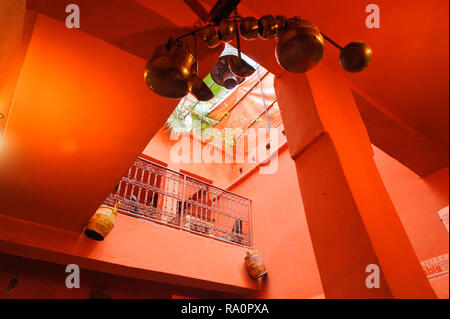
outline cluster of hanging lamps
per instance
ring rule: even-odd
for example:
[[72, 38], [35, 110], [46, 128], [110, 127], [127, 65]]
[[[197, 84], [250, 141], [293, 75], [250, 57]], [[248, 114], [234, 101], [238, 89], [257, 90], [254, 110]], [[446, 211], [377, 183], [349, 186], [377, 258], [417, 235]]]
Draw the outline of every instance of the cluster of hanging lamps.
[[[162, 96], [173, 98], [179, 98], [184, 96], [189, 92], [202, 102], [212, 98], [213, 94], [198, 75], [198, 65], [196, 57], [190, 53], [190, 48], [180, 40], [190, 34], [195, 38], [195, 56], [197, 50], [196, 40], [198, 36], [210, 48], [215, 48], [224, 42], [226, 46], [214, 68], [211, 72], [211, 76], [215, 83], [230, 89], [238, 85], [255, 72], [255, 68], [242, 58], [240, 46], [240, 38], [249, 41], [257, 39], [266, 40], [277, 39], [275, 54], [278, 64], [286, 70], [295, 73], [304, 73], [316, 66], [323, 57], [325, 39], [340, 50], [340, 63], [343, 69], [348, 72], [358, 72], [363, 70], [369, 65], [372, 58], [372, 50], [368, 44], [361, 42], [352, 42], [342, 47], [320, 32], [317, 26], [298, 17], [290, 18], [280, 15], [266, 15], [258, 19], [251, 17], [242, 18], [236, 15], [235, 17], [222, 19], [218, 25], [208, 25], [175, 39], [170, 39], [168, 43], [157, 48], [146, 65], [145, 78], [147, 85], [156, 93]], [[235, 39], [237, 43], [237, 50], [227, 44]]]

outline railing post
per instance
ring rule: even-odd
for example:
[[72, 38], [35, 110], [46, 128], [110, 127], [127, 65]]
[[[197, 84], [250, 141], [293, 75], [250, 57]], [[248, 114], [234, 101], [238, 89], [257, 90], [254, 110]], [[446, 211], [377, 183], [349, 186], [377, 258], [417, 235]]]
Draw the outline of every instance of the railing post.
[[253, 243], [252, 226], [252, 217], [251, 208], [252, 204], [251, 200], [247, 200], [248, 206], [248, 215], [249, 233], [249, 246], [252, 247], [253, 247]]
[[184, 211], [185, 194], [186, 180], [186, 175], [183, 175], [183, 182], [182, 197], [180, 213], [180, 229], [184, 228], [183, 227]]

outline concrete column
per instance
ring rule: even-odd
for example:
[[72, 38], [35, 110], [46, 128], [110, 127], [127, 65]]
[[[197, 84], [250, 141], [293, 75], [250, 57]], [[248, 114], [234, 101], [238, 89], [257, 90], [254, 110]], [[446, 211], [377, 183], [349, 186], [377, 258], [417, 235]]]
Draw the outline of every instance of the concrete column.
[[[373, 152], [369, 138], [350, 89], [340, 77], [322, 65], [305, 74], [285, 73], [275, 80], [275, 89], [285, 128], [290, 153], [296, 164], [298, 179], [304, 204], [307, 221], [326, 298], [436, 298], [425, 276], [378, 171], [373, 158]], [[379, 265], [380, 271], [380, 288], [367, 288], [366, 279], [371, 273], [366, 272], [366, 267], [372, 264]]]

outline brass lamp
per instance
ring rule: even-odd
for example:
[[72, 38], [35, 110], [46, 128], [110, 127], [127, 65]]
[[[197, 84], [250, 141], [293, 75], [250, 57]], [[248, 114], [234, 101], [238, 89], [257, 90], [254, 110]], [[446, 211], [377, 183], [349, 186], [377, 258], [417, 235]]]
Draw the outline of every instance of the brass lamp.
[[212, 25], [209, 25], [199, 30], [199, 35], [208, 47], [209, 48], [214, 48], [221, 44], [221, 42], [217, 28]]
[[247, 17], [242, 20], [240, 24], [240, 33], [242, 38], [246, 40], [253, 40], [257, 38], [259, 33], [259, 27], [258, 20], [253, 17]]
[[149, 61], [147, 62], [144, 75], [145, 80], [149, 88], [153, 90], [156, 94], [166, 97], [173, 98], [179, 98], [184, 96], [190, 91], [199, 101], [205, 101], [213, 98], [213, 94], [203, 81], [196, 73], [194, 66], [196, 60], [194, 56], [190, 53], [190, 49], [183, 43], [176, 40], [170, 39], [168, 43], [157, 47]]
[[214, 68], [211, 73], [211, 77], [216, 83], [229, 89], [233, 88], [244, 81], [247, 76], [249, 76], [255, 72], [255, 69], [249, 63], [239, 56], [239, 51], [228, 44], [226, 44], [225, 48], [220, 57], [219, 60]]
[[305, 20], [296, 20], [288, 23], [287, 27], [279, 34], [276, 50], [276, 57], [279, 64], [285, 69], [290, 72], [297, 73], [302, 73], [308, 71], [319, 63], [322, 58], [324, 50], [324, 39], [318, 28], [316, 26]]
[[288, 21], [286, 17], [279, 15], [275, 16], [271, 15], [266, 15], [261, 18], [258, 22], [259, 28], [259, 35], [261, 39], [266, 40], [272, 39], [276, 37], [287, 25]]
[[213, 98], [215, 96], [214, 95], [211, 90], [197, 74], [192, 74], [188, 80], [188, 90], [195, 96], [197, 100], [202, 101], [207, 101]]
[[145, 69], [144, 77], [147, 85], [151, 89], [157, 94], [165, 97], [174, 98], [179, 98], [185, 96], [188, 91], [188, 82], [187, 80], [191, 74], [192, 67], [195, 62], [194, 56], [189, 51], [188, 47], [179, 42], [170, 40], [167, 44], [157, 47], [149, 61], [147, 63]]
[[340, 63], [344, 70], [348, 72], [359, 72], [366, 68], [370, 64], [372, 57], [373, 53], [371, 47], [367, 44], [363, 42], [351, 42], [341, 49], [340, 56]]
[[228, 43], [232, 41], [234, 37], [235, 33], [235, 27], [236, 29], [235, 23], [233, 20], [229, 19], [226, 18], [221, 21], [218, 27], [218, 32], [220, 40], [226, 43]]
[[240, 57], [238, 56], [233, 56], [235, 55], [231, 56], [230, 57], [228, 64], [229, 62], [229, 67], [232, 73], [238, 77], [243, 78], [245, 78], [251, 75], [255, 72], [255, 70], [250, 64]]
[[224, 55], [226, 56], [221, 56], [211, 72], [211, 76], [214, 82], [221, 86], [222, 86], [228, 89], [231, 89], [242, 83], [246, 78], [238, 77], [232, 73], [229, 67], [229, 62], [231, 55]]

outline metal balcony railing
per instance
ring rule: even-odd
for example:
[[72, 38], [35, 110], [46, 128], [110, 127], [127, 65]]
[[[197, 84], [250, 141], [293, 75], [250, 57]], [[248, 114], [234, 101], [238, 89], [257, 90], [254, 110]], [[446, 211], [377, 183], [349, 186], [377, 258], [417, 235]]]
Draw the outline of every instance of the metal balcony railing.
[[119, 213], [147, 220], [212, 238], [248, 247], [252, 247], [251, 214], [251, 204], [250, 200], [187, 175], [174, 171], [142, 158], [138, 158], [113, 191], [104, 202], [105, 205], [112, 206], [118, 201], [120, 201]]

